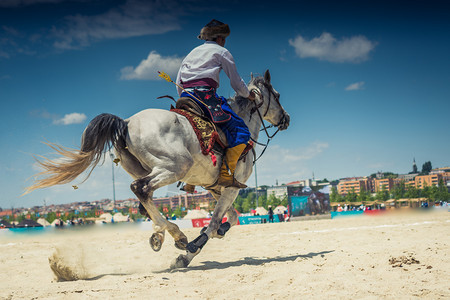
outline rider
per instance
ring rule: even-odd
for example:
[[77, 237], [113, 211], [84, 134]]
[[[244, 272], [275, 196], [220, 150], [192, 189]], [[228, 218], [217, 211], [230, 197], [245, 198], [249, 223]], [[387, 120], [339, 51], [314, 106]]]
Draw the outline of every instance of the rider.
[[255, 100], [255, 94], [249, 91], [245, 83], [238, 73], [234, 60], [230, 52], [224, 47], [226, 38], [230, 33], [229, 25], [214, 19], [202, 28], [198, 38], [207, 42], [192, 50], [184, 59], [179, 70], [177, 78], [177, 84], [185, 89], [177, 88], [178, 94], [182, 97], [190, 97], [200, 105], [205, 113], [226, 135], [229, 146], [225, 154], [227, 163], [223, 163], [220, 172], [220, 176], [218, 180], [218, 186], [244, 188], [248, 186], [239, 182], [233, 177], [239, 157], [245, 148], [250, 138], [250, 133], [247, 126], [242, 119], [233, 112], [226, 99], [217, 95], [216, 90], [219, 86], [219, 73], [223, 69], [230, 80], [231, 85], [238, 95], [247, 98], [251, 100]]

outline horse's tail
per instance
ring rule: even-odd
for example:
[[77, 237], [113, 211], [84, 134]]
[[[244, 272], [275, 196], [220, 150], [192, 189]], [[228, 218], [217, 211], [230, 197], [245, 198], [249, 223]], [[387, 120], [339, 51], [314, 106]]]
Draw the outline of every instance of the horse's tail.
[[126, 148], [127, 123], [122, 119], [111, 114], [100, 114], [91, 121], [83, 132], [80, 150], [74, 150], [65, 148], [56, 144], [46, 143], [59, 154], [59, 158], [52, 160], [42, 156], [40, 160], [36, 158], [37, 162], [44, 170], [35, 176], [44, 176], [44, 178], [36, 180], [30, 187], [26, 188], [24, 195], [36, 189], [48, 187], [55, 185], [69, 183], [77, 177], [87, 169], [91, 168], [83, 182], [88, 179], [93, 170], [102, 158], [105, 152], [113, 147], [119, 152]]

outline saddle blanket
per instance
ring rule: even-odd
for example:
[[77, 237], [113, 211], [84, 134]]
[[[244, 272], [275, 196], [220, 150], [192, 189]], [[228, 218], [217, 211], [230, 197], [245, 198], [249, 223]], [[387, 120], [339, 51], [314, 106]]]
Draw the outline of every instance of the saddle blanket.
[[192, 126], [200, 144], [201, 150], [204, 155], [210, 155], [214, 166], [216, 167], [217, 159], [213, 151], [213, 148], [216, 142], [222, 149], [226, 148], [222, 145], [219, 136], [213, 124], [209, 121], [197, 115], [185, 110], [175, 108], [171, 108], [170, 110], [183, 116], [187, 118]]

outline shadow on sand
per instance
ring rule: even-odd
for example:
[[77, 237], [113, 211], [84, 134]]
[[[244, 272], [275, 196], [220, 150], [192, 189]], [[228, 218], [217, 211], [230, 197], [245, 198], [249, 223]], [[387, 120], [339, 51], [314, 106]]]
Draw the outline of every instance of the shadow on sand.
[[306, 259], [310, 259], [317, 256], [323, 256], [326, 254], [334, 252], [334, 249], [329, 251], [325, 251], [314, 253], [302, 254], [287, 256], [279, 256], [271, 258], [260, 258], [246, 257], [237, 261], [225, 262], [205, 261], [199, 266], [190, 266], [186, 268], [176, 269], [169, 269], [161, 271], [157, 273], [170, 272], [186, 272], [200, 270], [220, 269], [224, 269], [232, 267], [237, 267], [245, 265], [255, 266], [275, 262], [283, 262], [294, 261], [299, 258]]

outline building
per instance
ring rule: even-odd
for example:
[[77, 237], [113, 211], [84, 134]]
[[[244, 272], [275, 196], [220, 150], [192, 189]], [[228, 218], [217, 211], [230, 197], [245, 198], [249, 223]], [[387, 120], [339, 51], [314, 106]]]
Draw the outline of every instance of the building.
[[172, 209], [179, 207], [184, 207], [188, 209], [191, 208], [193, 209], [198, 208], [202, 209], [211, 210], [214, 208], [216, 199], [215, 201], [214, 197], [210, 193], [206, 191], [201, 193], [189, 194], [188, 193], [176, 195], [169, 197], [164, 197], [152, 199], [157, 207], [166, 206]]
[[426, 186], [429, 186], [438, 185], [440, 179], [442, 179], [442, 175], [438, 174], [432, 174], [430, 175], [426, 175], [416, 176], [415, 179], [415, 184], [416, 188], [421, 189], [422, 189]]
[[343, 195], [347, 194], [352, 191], [358, 194], [360, 193], [360, 191], [364, 189], [366, 191], [373, 192], [373, 181], [371, 178], [365, 177], [357, 177], [353, 178], [349, 178], [341, 179], [337, 187], [338, 191], [339, 194]]
[[391, 178], [384, 178], [382, 179], [374, 179], [373, 182], [374, 191], [375, 193], [383, 190], [383, 186], [385, 189], [385, 190], [390, 191], [394, 186], [394, 180]]

